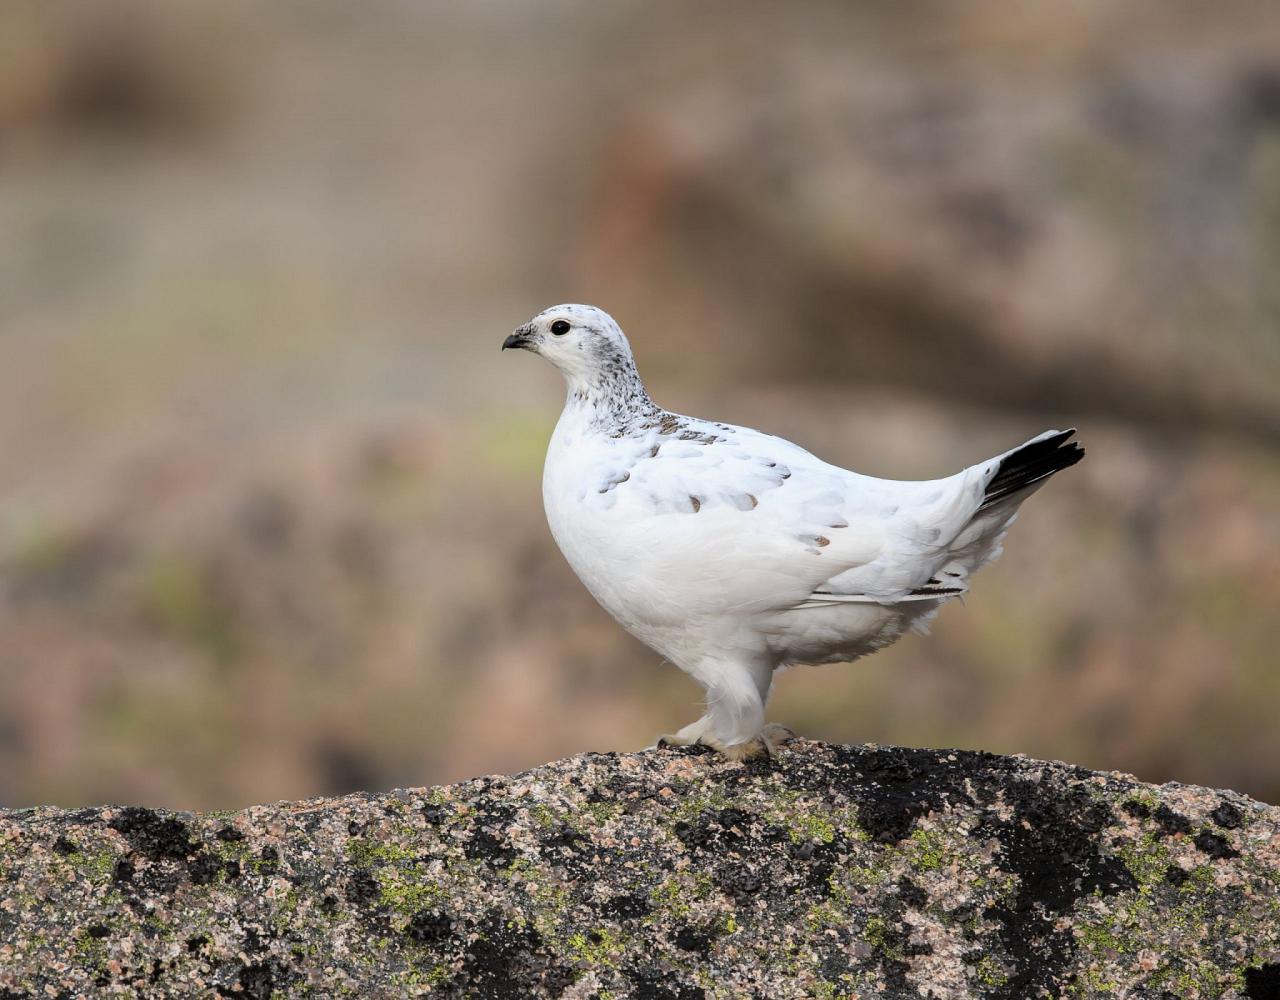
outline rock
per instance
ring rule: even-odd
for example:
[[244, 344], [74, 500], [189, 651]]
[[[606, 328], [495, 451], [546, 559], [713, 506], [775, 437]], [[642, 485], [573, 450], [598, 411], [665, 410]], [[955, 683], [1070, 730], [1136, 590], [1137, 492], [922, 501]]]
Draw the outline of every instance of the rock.
[[1280, 810], [1233, 793], [1177, 784], [1158, 786], [1061, 764], [971, 752], [832, 746], [797, 739], [776, 760], [737, 765], [694, 749], [575, 757], [511, 777], [486, 777], [451, 786], [254, 807], [235, 814], [169, 813], [134, 807], [69, 810], [46, 808], [0, 812], [0, 997], [161, 996], [281, 997], [378, 996], [626, 998], [975, 997], [1275, 997], [1280, 986]]

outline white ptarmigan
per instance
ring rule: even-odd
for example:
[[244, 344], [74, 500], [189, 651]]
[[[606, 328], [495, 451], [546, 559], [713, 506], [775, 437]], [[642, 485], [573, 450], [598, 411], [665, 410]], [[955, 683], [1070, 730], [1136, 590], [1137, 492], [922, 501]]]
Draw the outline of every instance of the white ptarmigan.
[[555, 541], [588, 590], [621, 625], [706, 688], [706, 714], [663, 741], [675, 744], [703, 743], [739, 760], [769, 752], [789, 731], [765, 724], [764, 711], [778, 667], [851, 660], [891, 644], [912, 626], [920, 630], [944, 602], [967, 592], [971, 574], [1000, 554], [1002, 539], [1021, 502], [1053, 475], [1084, 457], [1070, 430], [1046, 432], [1019, 447], [942, 480], [896, 481], [868, 477], [828, 464], [791, 442], [745, 428], [672, 414], [652, 402], [639, 377], [629, 343], [612, 317], [595, 307], [568, 303], [544, 310], [505, 339], [503, 346], [537, 352], [561, 371], [567, 382], [567, 400], [546, 454], [543, 488], [545, 512]]

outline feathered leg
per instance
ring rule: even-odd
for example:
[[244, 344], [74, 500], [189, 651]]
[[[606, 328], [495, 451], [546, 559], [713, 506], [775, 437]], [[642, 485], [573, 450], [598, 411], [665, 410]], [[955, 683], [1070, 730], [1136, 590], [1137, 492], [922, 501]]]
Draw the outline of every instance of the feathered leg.
[[687, 671], [705, 685], [707, 693], [707, 713], [672, 736], [663, 736], [658, 742], [673, 745], [703, 744], [712, 747], [731, 759], [744, 760], [773, 753], [779, 743], [792, 734], [781, 726], [764, 726], [764, 709], [771, 689], [774, 664], [764, 658], [727, 660], [709, 659], [698, 664], [696, 669]]

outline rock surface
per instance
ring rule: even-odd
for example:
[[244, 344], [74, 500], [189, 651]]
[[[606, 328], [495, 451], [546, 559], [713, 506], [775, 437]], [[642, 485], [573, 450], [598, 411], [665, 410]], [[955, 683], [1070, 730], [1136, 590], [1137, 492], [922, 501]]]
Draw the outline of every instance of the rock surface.
[[136, 807], [0, 812], [0, 998], [110, 996], [300, 997], [359, 996], [634, 998], [1035, 997], [1280, 997], [1280, 810], [1233, 793], [1175, 784], [1159, 786], [1055, 763], [969, 752], [833, 746], [796, 740], [776, 760], [739, 765], [692, 749], [575, 757], [511, 777], [482, 778], [449, 787], [261, 806], [230, 814], [171, 814]]

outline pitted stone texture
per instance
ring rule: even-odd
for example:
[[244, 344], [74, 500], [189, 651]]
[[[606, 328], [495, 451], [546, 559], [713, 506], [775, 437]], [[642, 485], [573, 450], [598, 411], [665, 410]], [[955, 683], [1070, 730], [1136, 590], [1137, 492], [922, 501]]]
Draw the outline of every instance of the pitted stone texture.
[[969, 752], [833, 746], [795, 740], [775, 760], [738, 764], [692, 749], [575, 757], [511, 777], [487, 777], [447, 787], [255, 807], [233, 815], [168, 814], [137, 808], [0, 812], [0, 997], [272, 997], [663, 998], [1008, 997], [1268, 997], [1280, 986], [1280, 811], [1237, 794], [1175, 784], [1157, 786], [1059, 764]]

